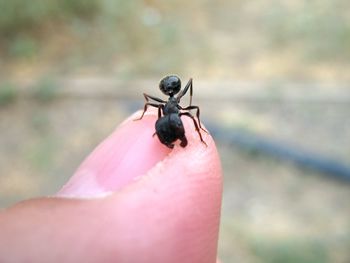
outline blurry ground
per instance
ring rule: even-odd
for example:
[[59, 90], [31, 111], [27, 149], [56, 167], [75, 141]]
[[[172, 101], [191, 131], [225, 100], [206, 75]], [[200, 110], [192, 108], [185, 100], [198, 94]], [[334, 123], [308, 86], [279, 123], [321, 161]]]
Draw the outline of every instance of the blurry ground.
[[[55, 193], [74, 171], [83, 158], [129, 114], [131, 110], [142, 107], [142, 91], [158, 95], [157, 84], [162, 76], [170, 72], [179, 74], [185, 80], [194, 76], [195, 103], [201, 106], [202, 117], [226, 127], [245, 130], [271, 138], [281, 143], [327, 156], [350, 165], [350, 96], [348, 84], [350, 73], [350, 45], [349, 2], [344, 0], [300, 1], [189, 1], [115, 1], [109, 0], [63, 1], [53, 0], [28, 2], [0, 0], [0, 6], [3, 13], [0, 18], [0, 207], [4, 207], [25, 198]], [[269, 157], [226, 145], [218, 140], [218, 144], [224, 169], [225, 184], [219, 251], [222, 262], [350, 262], [350, 205], [350, 185]]]

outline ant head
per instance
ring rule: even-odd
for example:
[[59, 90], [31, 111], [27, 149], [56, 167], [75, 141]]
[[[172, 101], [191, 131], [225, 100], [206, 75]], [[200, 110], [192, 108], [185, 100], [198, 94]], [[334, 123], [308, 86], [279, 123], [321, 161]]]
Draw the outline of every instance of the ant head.
[[160, 89], [165, 95], [172, 96], [176, 94], [180, 91], [181, 87], [181, 81], [179, 77], [172, 75], [171, 76], [167, 76], [162, 79], [159, 84], [159, 87]]

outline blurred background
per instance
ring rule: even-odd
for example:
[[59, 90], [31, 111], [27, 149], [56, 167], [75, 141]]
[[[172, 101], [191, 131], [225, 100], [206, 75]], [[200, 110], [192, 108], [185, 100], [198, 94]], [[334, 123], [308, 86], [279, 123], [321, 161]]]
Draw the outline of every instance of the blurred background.
[[143, 106], [143, 92], [162, 97], [157, 85], [160, 79], [170, 73], [178, 74], [185, 83], [190, 77], [194, 78], [194, 104], [200, 105], [202, 119], [217, 141], [224, 170], [224, 194], [219, 246], [219, 256], [223, 262], [318, 262], [350, 262], [350, 86], [350, 2], [346, 0], [262, 0], [258, 1], [228, 0], [207, 1], [111, 0], [0, 0], [0, 207], [4, 208], [22, 199], [51, 194], [60, 189], [87, 154], [129, 114]]

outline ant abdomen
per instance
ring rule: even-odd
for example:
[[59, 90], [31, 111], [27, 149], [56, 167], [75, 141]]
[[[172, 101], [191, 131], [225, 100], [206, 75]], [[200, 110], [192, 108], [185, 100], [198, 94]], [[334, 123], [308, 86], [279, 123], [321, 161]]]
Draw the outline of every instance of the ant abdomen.
[[156, 133], [160, 141], [164, 144], [168, 146], [169, 146], [179, 138], [181, 142], [180, 146], [184, 147], [187, 145], [187, 140], [185, 136], [185, 132], [183, 124], [181, 119], [178, 114], [174, 113], [170, 114], [162, 117], [157, 120], [155, 125]]

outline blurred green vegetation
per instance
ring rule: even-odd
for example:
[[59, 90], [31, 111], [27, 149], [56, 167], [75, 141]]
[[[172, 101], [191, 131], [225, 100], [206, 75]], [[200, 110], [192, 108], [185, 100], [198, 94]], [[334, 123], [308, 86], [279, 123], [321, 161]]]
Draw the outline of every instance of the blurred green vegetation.
[[34, 98], [41, 102], [49, 102], [56, 98], [57, 95], [58, 85], [53, 77], [45, 76], [37, 82], [33, 88], [34, 92]]
[[348, 11], [350, 6], [348, 1], [342, 0], [328, 1], [330, 0], [314, 1], [304, 1], [294, 6], [287, 2], [276, 2], [266, 14], [264, 23], [266, 26], [267, 32], [272, 43], [276, 46], [285, 46], [287, 47], [300, 44], [304, 47], [303, 53], [306, 58], [317, 59], [335, 59], [344, 61], [350, 58], [350, 25], [349, 20], [350, 16]]
[[[94, 65], [95, 69], [110, 70], [119, 73], [119, 77], [136, 75], [158, 76], [170, 71], [182, 74], [191, 69], [202, 70], [206, 75], [220, 73], [241, 75], [242, 68], [251, 74], [272, 74], [281, 75], [278, 69], [285, 69], [289, 75], [305, 76], [309, 66], [325, 63], [328, 70], [342, 72], [344, 64], [349, 64], [350, 52], [350, 31], [349, 14], [350, 2], [343, 0], [306, 1], [302, 0], [288, 1], [264, 0], [252, 3], [241, 0], [212, 2], [195, 0], [190, 2], [182, 0], [164, 2], [133, 0], [128, 1], [116, 0], [36, 0], [30, 1], [16, 0], [12, 1], [0, 0], [1, 15], [0, 20], [0, 46], [4, 48], [2, 54], [9, 59], [27, 59], [40, 58], [44, 53], [49, 59], [45, 63], [51, 63], [50, 68], [63, 72]], [[277, 67], [272, 63], [286, 55], [281, 66]], [[257, 61], [264, 66], [263, 70], [256, 66]], [[336, 64], [338, 68], [330, 67], [329, 64]]]
[[4, 106], [9, 104], [15, 101], [18, 95], [14, 85], [13, 84], [8, 82], [5, 82], [0, 84], [0, 106]]
[[50, 168], [51, 170], [55, 159], [55, 155], [57, 150], [57, 139], [46, 135], [47, 136], [43, 136], [39, 142], [31, 145], [30, 146], [26, 151], [26, 156], [29, 162], [34, 169], [38, 171], [49, 172]]
[[[286, 233], [282, 235], [271, 230], [268, 234], [250, 229], [251, 225], [241, 222], [237, 223], [238, 219], [233, 216], [230, 218], [223, 218], [224, 233], [222, 230], [219, 245], [219, 254], [229, 262], [240, 262], [241, 256], [245, 260], [241, 262], [281, 263], [328, 263], [333, 262], [334, 258], [339, 257], [343, 257], [347, 252], [348, 241], [344, 239], [344, 246], [335, 245], [331, 238], [323, 236], [317, 236], [311, 237], [307, 235], [295, 235], [290, 233]], [[338, 261], [342, 263], [347, 261]]]
[[278, 240], [268, 240], [264, 239], [256, 242], [253, 246], [253, 252], [262, 262], [267, 263], [309, 263], [325, 263], [330, 262], [327, 253], [327, 247], [320, 242], [317, 241], [301, 239], [301, 240], [296, 239]]
[[38, 44], [36, 40], [32, 37], [28, 36], [20, 36], [13, 39], [10, 46], [8, 51], [11, 56], [18, 58], [31, 58], [35, 56], [37, 54], [38, 50]]
[[26, 33], [30, 30], [35, 31], [39, 28], [41, 28], [47, 24], [55, 23], [60, 20], [63, 22], [67, 22], [76, 17], [91, 17], [98, 12], [99, 1], [95, 0], [76, 0], [72, 1], [68, 0], [34, 0], [30, 1], [16, 0], [0, 0], [0, 7], [1, 11], [0, 22], [0, 37], [10, 37], [19, 33]]

